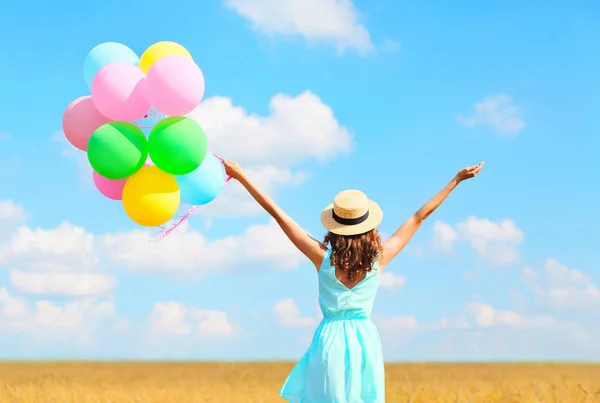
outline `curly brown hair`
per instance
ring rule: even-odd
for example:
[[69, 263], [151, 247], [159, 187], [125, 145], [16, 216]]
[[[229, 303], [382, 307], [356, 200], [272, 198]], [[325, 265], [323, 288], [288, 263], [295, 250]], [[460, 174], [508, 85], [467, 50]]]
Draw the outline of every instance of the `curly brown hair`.
[[372, 270], [372, 265], [380, 259], [383, 253], [381, 238], [379, 232], [375, 229], [358, 235], [344, 236], [328, 232], [323, 241], [325, 246], [330, 245], [332, 251], [330, 259], [330, 264], [345, 272], [348, 280], [352, 282], [362, 278], [365, 273]]

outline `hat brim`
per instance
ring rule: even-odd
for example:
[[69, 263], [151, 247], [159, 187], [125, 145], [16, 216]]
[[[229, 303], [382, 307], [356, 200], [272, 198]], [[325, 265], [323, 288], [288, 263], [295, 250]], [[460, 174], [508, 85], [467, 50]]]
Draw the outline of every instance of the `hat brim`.
[[366, 221], [359, 224], [351, 225], [345, 225], [339, 223], [333, 219], [333, 204], [328, 205], [322, 212], [321, 217], [321, 222], [325, 229], [334, 234], [346, 236], [363, 234], [376, 228], [381, 222], [383, 218], [383, 213], [379, 205], [373, 201], [369, 200], [369, 215]]

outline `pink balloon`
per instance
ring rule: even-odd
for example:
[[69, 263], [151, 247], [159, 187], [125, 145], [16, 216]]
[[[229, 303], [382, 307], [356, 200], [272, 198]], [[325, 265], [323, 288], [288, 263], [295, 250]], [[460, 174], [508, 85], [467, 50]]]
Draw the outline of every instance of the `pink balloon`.
[[100, 113], [95, 107], [91, 96], [83, 96], [76, 99], [69, 104], [64, 113], [62, 123], [63, 131], [68, 141], [79, 150], [86, 151], [90, 137], [97, 128], [106, 123], [110, 122], [110, 119]]
[[143, 118], [147, 114], [151, 107], [147, 92], [146, 77], [142, 71], [137, 67], [127, 62], [114, 62], [105, 66], [98, 72], [93, 81], [91, 91], [94, 104], [99, 111], [104, 115], [114, 120], [123, 121], [131, 121]]
[[161, 113], [171, 116], [179, 116], [187, 114], [197, 107], [203, 97], [205, 89], [205, 83], [203, 73], [195, 62], [186, 57], [174, 55], [164, 57], [155, 62], [148, 72], [147, 78], [148, 98], [153, 106]]
[[97, 173], [98, 172], [93, 171], [93, 180], [95, 185], [100, 192], [102, 194], [106, 197], [113, 200], [121, 200], [122, 198], [123, 189], [127, 180], [128, 179], [116, 180], [112, 180], [104, 177]]

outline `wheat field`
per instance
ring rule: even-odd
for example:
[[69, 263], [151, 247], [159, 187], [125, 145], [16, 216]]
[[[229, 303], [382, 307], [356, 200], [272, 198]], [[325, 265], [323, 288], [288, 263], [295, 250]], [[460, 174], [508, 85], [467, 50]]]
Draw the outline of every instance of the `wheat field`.
[[[0, 403], [43, 403], [47, 402], [66, 403], [107, 403], [162, 402], [185, 403], [189, 402], [256, 403], [285, 402], [276, 394], [291, 367], [292, 363], [175, 363], [131, 362], [70, 362], [42, 363], [0, 362], [0, 378], [3, 386], [0, 392]], [[388, 364], [386, 378], [387, 402], [437, 403], [450, 402], [528, 402], [567, 403], [600, 401], [600, 365], [523, 363], [525, 364]]]

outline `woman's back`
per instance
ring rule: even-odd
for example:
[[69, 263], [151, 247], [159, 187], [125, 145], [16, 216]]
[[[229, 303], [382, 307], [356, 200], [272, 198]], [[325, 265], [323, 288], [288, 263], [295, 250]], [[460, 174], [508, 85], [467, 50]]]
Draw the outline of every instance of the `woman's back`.
[[331, 249], [328, 249], [326, 253], [319, 271], [319, 303], [321, 311], [325, 319], [346, 318], [366, 319], [370, 317], [377, 292], [380, 278], [378, 263], [374, 263], [372, 270], [366, 272], [364, 278], [358, 282], [351, 288], [343, 284], [336, 275], [336, 268], [331, 263]]

